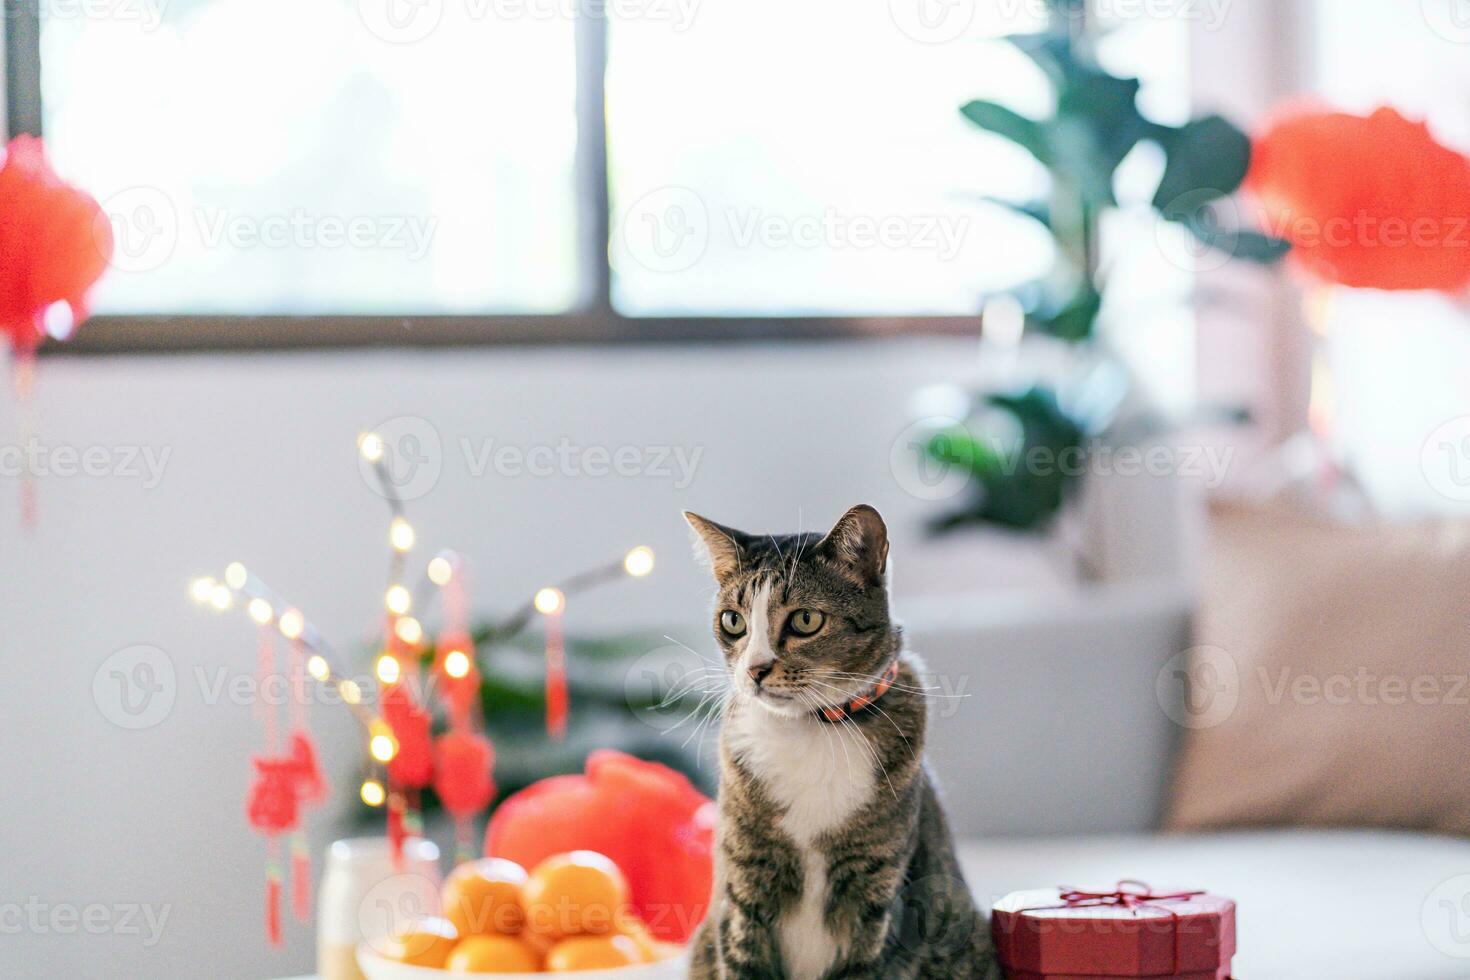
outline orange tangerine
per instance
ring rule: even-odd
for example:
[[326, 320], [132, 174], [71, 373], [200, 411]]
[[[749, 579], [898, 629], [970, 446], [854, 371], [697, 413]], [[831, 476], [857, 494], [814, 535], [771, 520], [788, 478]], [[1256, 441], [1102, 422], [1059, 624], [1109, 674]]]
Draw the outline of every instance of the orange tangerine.
[[417, 920], [391, 937], [375, 944], [377, 951], [386, 958], [407, 964], [442, 969], [459, 938], [457, 930], [448, 920], [437, 917], [426, 917]]
[[463, 863], [450, 874], [443, 887], [442, 900], [444, 915], [458, 930], [462, 937], [497, 934], [514, 935], [520, 932], [524, 917], [519, 902], [521, 889], [528, 877], [526, 871], [515, 862], [497, 857]]
[[499, 935], [473, 935], [460, 941], [448, 956], [446, 967], [453, 974], [496, 973], [526, 973], [539, 972], [541, 968], [541, 956], [527, 944], [514, 937]]
[[521, 891], [521, 903], [528, 929], [557, 939], [584, 933], [599, 934], [612, 932], [617, 918], [628, 903], [629, 891], [626, 880], [615, 864], [604, 855], [590, 851], [575, 851], [547, 858], [533, 870]]
[[677, 957], [685, 953], [686, 948], [677, 943], [655, 940], [654, 945], [653, 961], [659, 961]]
[[527, 928], [522, 931], [518, 938], [524, 943], [535, 951], [543, 961], [551, 948], [558, 940], [553, 937], [537, 932], [533, 929]]
[[546, 960], [546, 969], [551, 972], [607, 969], [639, 964], [643, 962], [642, 954], [631, 938], [621, 935], [577, 936], [564, 939], [553, 947]]
[[619, 916], [616, 925], [616, 932], [631, 939], [637, 947], [644, 962], [651, 963], [660, 959], [657, 948], [658, 942], [641, 919], [630, 912]]

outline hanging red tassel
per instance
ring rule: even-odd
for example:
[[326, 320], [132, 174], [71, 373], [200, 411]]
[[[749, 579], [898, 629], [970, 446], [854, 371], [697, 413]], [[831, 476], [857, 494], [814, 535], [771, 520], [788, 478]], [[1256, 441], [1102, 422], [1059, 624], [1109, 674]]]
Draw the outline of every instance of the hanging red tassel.
[[387, 829], [391, 852], [395, 868], [400, 868], [402, 863], [403, 846], [406, 836], [403, 817], [404, 800], [401, 792], [395, 791], [390, 788], [387, 810]]
[[299, 922], [307, 922], [310, 918], [311, 894], [312, 890], [311, 867], [308, 845], [300, 833], [293, 835], [291, 847], [291, 873], [293, 914]]
[[[28, 445], [36, 433], [32, 398], [35, 375], [35, 354], [32, 348], [19, 348], [14, 352], [13, 377], [17, 400], [22, 418], [22, 443]], [[21, 515], [23, 528], [34, 529], [38, 523], [38, 499], [34, 476], [29, 466], [24, 466], [21, 475]]]
[[279, 945], [281, 941], [280, 908], [281, 877], [278, 836], [294, 830], [299, 815], [293, 759], [256, 757], [253, 761], [258, 775], [247, 800], [247, 816], [251, 826], [268, 837], [266, 931], [272, 945]]
[[282, 935], [280, 907], [281, 903], [281, 886], [279, 870], [272, 866], [268, 869], [266, 903], [266, 931], [268, 940], [273, 947], [282, 945]]
[[472, 724], [480, 690], [481, 676], [475, 662], [475, 652], [472, 637], [462, 630], [448, 630], [440, 634], [436, 648], [435, 668], [435, 680], [445, 704], [451, 727], [456, 730], [468, 730]]
[[546, 666], [546, 725], [548, 734], [553, 740], [560, 741], [566, 737], [569, 709], [569, 698], [565, 662], [564, 641], [561, 616], [565, 601], [558, 591], [555, 604], [548, 603], [549, 609], [545, 613], [546, 648], [545, 652]]
[[276, 749], [276, 712], [264, 694], [269, 688], [270, 679], [275, 670], [275, 654], [276, 630], [267, 624], [259, 627], [259, 638], [257, 654], [257, 696], [255, 704], [255, 713], [264, 730], [266, 753], [274, 753]]

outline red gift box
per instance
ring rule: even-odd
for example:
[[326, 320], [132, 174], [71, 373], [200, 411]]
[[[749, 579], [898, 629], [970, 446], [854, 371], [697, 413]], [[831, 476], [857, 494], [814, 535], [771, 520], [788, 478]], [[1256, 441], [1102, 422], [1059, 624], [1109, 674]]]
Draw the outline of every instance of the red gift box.
[[1122, 881], [1110, 892], [1091, 892], [1074, 889], [1047, 889], [1012, 893], [993, 906], [992, 931], [999, 958], [1009, 980], [1106, 980], [1110, 978], [1170, 978], [1174, 980], [1228, 980], [1235, 949], [1235, 903], [1230, 899], [1201, 892], [1155, 892], [1138, 882]]

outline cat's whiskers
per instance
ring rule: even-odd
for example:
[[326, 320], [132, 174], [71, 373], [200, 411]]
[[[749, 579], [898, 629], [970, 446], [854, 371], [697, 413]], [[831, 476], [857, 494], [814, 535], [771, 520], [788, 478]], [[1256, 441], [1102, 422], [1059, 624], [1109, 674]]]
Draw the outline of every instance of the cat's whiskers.
[[[834, 742], [842, 748], [847, 773], [851, 776], [854, 770], [851, 756], [847, 746], [847, 739], [840, 737], [835, 730], [825, 725], [819, 725], [819, 729], [830, 744]], [[814, 696], [806, 692], [798, 692], [798, 697], [816, 711], [822, 710], [822, 706]], [[835, 768], [835, 752], [831, 752], [830, 757]]]
[[714, 686], [706, 686], [702, 683], [712, 679], [719, 680], [727, 673], [721, 668], [708, 667], [690, 673], [672, 685], [667, 695], [655, 706], [659, 709], [670, 707], [696, 693], [705, 694], [723, 688], [725, 684], [718, 684]]
[[703, 713], [703, 717], [697, 722], [694, 728], [681, 744], [681, 749], [686, 747], [710, 722], [719, 712], [705, 710], [712, 705], [718, 705], [723, 696], [723, 692], [710, 692], [703, 697], [695, 710], [695, 714]]
[[676, 722], [669, 727], [660, 731], [661, 737], [670, 735], [686, 724], [703, 710], [710, 699], [716, 697], [718, 692], [710, 691], [705, 692], [698, 704], [684, 715]]
[[[941, 685], [916, 686], [904, 685], [896, 682], [890, 685], [890, 689], [936, 698], [961, 699], [971, 697], [966, 693], [955, 693], [945, 692]], [[866, 681], [870, 685], [876, 680], [871, 675], [824, 669], [817, 672], [830, 679], [839, 680], [849, 679]]]
[[[866, 707], [875, 711], [891, 725], [897, 734], [912, 751], [913, 747], [907, 735], [894, 719], [881, 707], [877, 700], [871, 700]], [[818, 684], [844, 694], [847, 700], [851, 699], [851, 695], [846, 695], [841, 688], [812, 679], [811, 683]], [[844, 713], [844, 720], [851, 720], [846, 718]]]
[[860, 728], [845, 713], [837, 719], [838, 723], [851, 730], [854, 736], [854, 740], [866, 751], [875, 767], [883, 776], [896, 803], [898, 795], [886, 768], [883, 764], [877, 753]]
[[[734, 697], [733, 687], [728, 687], [722, 694], [709, 717], [710, 722], [715, 718], [723, 717]], [[704, 756], [703, 751], [703, 744], [705, 736], [713, 727], [712, 723], [706, 725], [700, 736], [696, 751], [696, 766], [702, 770]]]

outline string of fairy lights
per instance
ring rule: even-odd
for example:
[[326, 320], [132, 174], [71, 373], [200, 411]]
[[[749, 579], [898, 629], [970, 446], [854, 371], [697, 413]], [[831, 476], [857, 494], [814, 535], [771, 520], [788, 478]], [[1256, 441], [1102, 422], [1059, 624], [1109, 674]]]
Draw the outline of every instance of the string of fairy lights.
[[[188, 594], [198, 605], [222, 613], [241, 608], [259, 628], [273, 627], [287, 640], [300, 645], [307, 654], [305, 671], [316, 683], [333, 688], [363, 727], [372, 767], [359, 786], [359, 796], [366, 805], [380, 808], [389, 798], [382, 771], [400, 750], [390, 725], [368, 707], [363, 686], [339, 667], [343, 660], [298, 605], [290, 602], [239, 561], [227, 565], [220, 579], [208, 576], [193, 579]], [[410, 554], [417, 543], [417, 533], [408, 519], [387, 465], [388, 446], [380, 435], [369, 432], [358, 438], [358, 451], [376, 475], [380, 492], [390, 508], [388, 582], [383, 598], [388, 630], [402, 647], [387, 642], [373, 661], [372, 674], [381, 689], [417, 676], [426, 632], [418, 615], [438, 596], [442, 599], [465, 573], [465, 560], [453, 551], [440, 551], [426, 563], [416, 589], [407, 584]], [[541, 588], [498, 627], [494, 635], [501, 640], [519, 633], [539, 613], [548, 633], [548, 670], [552, 670], [552, 636], [556, 637], [556, 658], [560, 657], [560, 620], [565, 612], [568, 597], [620, 578], [644, 578], [654, 570], [654, 552], [646, 546], [636, 546], [619, 559]], [[448, 677], [459, 679], [468, 676], [473, 666], [471, 650], [453, 648], [444, 653], [441, 668]]]

